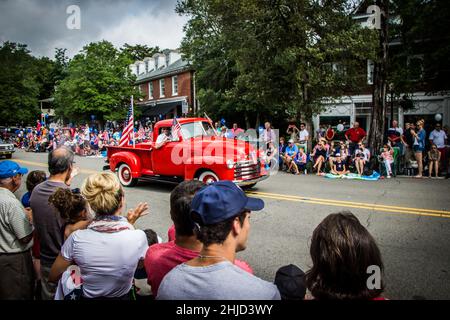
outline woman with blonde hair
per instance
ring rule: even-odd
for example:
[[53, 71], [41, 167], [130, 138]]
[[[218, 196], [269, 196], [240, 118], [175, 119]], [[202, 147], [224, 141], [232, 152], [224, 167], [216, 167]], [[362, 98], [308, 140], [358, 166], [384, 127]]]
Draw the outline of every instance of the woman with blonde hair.
[[81, 189], [81, 194], [86, 200], [89, 208], [95, 217], [85, 230], [78, 230], [70, 234], [62, 247], [61, 251], [51, 269], [49, 280], [56, 283], [64, 271], [71, 265], [76, 263], [83, 283], [82, 288], [82, 299], [114, 299], [127, 300], [131, 299], [133, 277], [138, 264], [144, 259], [148, 246], [146, 235], [142, 230], [136, 230], [133, 225], [139, 217], [145, 215], [148, 208], [147, 203], [141, 203], [133, 210], [129, 210], [126, 218], [122, 216], [122, 212], [125, 207], [125, 201], [124, 192], [116, 176], [111, 173], [99, 173], [88, 177], [84, 182]]
[[426, 133], [424, 129], [424, 121], [422, 118], [421, 120], [417, 121], [417, 132], [416, 132], [412, 130], [411, 133], [414, 138], [414, 141], [413, 148], [416, 160], [418, 164], [418, 175], [415, 176], [415, 178], [422, 178], [423, 174], [423, 153], [425, 150], [425, 145]]

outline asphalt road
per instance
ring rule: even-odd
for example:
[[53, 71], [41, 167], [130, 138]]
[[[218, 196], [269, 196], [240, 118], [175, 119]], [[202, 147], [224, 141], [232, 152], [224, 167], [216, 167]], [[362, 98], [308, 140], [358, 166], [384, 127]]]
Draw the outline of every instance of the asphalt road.
[[[450, 180], [398, 178], [373, 182], [342, 180], [330, 180], [312, 175], [304, 176], [296, 176], [284, 173], [278, 173], [252, 189], [253, 196], [261, 197], [267, 205], [263, 211], [252, 214], [250, 237], [247, 250], [238, 254], [238, 258], [245, 260], [252, 266], [257, 276], [272, 281], [278, 268], [288, 264], [296, 264], [305, 271], [310, 267], [309, 246], [313, 230], [328, 214], [348, 209], [355, 214], [376, 239], [381, 250], [385, 267], [386, 297], [393, 299], [450, 299]], [[142, 229], [149, 228], [154, 230], [166, 241], [167, 230], [171, 224], [169, 213], [169, 197], [174, 185], [150, 182], [140, 182], [137, 187], [126, 189], [127, 208], [132, 208], [139, 202], [145, 201], [149, 203], [151, 213], [138, 221], [137, 226]], [[83, 179], [88, 175], [102, 170], [103, 159], [77, 157], [76, 161], [82, 172], [74, 179], [73, 187], [80, 187]], [[26, 153], [20, 150], [14, 154], [13, 159], [32, 170], [46, 170], [47, 154]], [[24, 184], [16, 194], [20, 197], [25, 191]]]

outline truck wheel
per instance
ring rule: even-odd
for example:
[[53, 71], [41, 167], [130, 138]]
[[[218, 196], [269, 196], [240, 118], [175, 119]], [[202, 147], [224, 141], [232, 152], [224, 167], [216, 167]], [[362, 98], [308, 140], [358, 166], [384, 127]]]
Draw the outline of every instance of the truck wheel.
[[6, 159], [11, 159], [12, 158], [12, 154], [7, 154], [6, 157]]
[[136, 178], [132, 178], [131, 170], [129, 166], [128, 165], [123, 163], [119, 167], [117, 173], [119, 180], [123, 186], [128, 187], [132, 187], [136, 185], [138, 181], [138, 179]]
[[214, 182], [219, 181], [219, 179], [215, 173], [211, 171], [203, 171], [198, 178], [198, 180], [203, 182], [207, 184]]

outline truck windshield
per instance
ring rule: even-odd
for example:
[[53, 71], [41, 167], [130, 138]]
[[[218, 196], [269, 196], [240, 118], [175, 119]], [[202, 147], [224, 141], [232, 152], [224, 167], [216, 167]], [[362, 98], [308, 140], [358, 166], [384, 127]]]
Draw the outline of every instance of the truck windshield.
[[203, 136], [216, 136], [216, 134], [213, 128], [210, 124], [211, 123], [207, 122], [197, 121], [198, 122], [193, 122], [184, 124], [181, 126], [181, 130], [183, 138], [184, 139], [186, 140], [194, 137]]

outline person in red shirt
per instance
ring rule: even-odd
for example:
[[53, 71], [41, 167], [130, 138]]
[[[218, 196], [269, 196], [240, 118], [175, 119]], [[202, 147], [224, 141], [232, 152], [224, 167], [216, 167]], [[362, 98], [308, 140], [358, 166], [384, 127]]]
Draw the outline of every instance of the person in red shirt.
[[[196, 192], [206, 185], [198, 180], [192, 180], [180, 183], [172, 192], [170, 198], [170, 213], [175, 229], [175, 239], [166, 243], [155, 244], [149, 247], [144, 262], [148, 283], [151, 287], [153, 297], [157, 296], [159, 287], [165, 275], [178, 265], [184, 263], [197, 257], [203, 246], [194, 233], [194, 223], [191, 218], [191, 202]], [[253, 274], [252, 268], [246, 263], [235, 259], [235, 265], [248, 272]], [[171, 233], [169, 228], [169, 238]]]
[[346, 131], [345, 136], [347, 140], [348, 142], [349, 140], [349, 150], [350, 156], [353, 156], [356, 149], [359, 143], [363, 142], [367, 134], [366, 134], [365, 130], [359, 127], [359, 123], [358, 122], [354, 122], [354, 126], [353, 127]]

